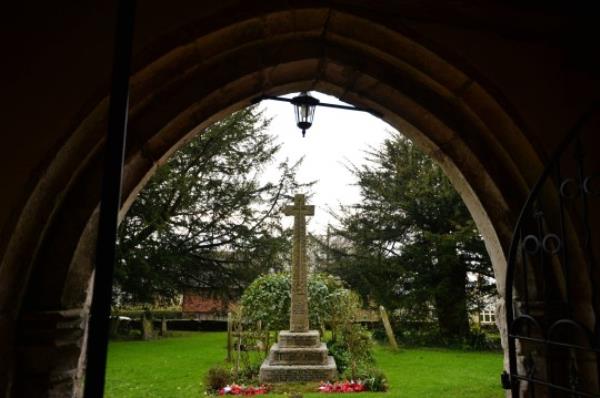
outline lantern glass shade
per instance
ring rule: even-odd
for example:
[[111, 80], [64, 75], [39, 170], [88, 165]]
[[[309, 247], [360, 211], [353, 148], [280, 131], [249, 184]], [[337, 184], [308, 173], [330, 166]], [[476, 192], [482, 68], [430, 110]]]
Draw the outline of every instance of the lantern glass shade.
[[306, 130], [311, 127], [314, 117], [315, 109], [319, 102], [319, 100], [311, 96], [307, 92], [302, 92], [299, 96], [292, 98], [291, 102], [294, 106], [295, 116], [297, 125], [303, 132], [303, 137]]

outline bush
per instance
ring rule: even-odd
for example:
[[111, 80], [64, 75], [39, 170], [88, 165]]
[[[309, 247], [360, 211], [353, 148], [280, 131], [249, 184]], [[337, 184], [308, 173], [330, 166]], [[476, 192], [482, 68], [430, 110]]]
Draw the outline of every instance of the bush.
[[369, 332], [362, 325], [348, 322], [340, 330], [340, 335], [336, 340], [328, 342], [328, 347], [331, 355], [334, 357], [339, 374], [349, 379], [357, 379], [360, 374], [367, 374], [361, 370], [371, 368], [375, 361], [372, 352], [373, 343]]
[[232, 378], [230, 370], [222, 366], [218, 365], [213, 367], [209, 369], [205, 377], [205, 383], [206, 387], [209, 392], [214, 392], [226, 386], [232, 382]]
[[238, 384], [257, 384], [259, 375], [260, 368], [262, 364], [262, 357], [260, 356], [245, 355], [242, 358], [238, 375], [237, 380], [234, 381]]
[[386, 342], [387, 340], [387, 336], [386, 332], [384, 328], [380, 326], [378, 326], [373, 329], [372, 334], [372, 338], [376, 341], [382, 343]]
[[411, 328], [407, 328], [396, 334], [396, 338], [399, 344], [406, 346], [421, 347], [419, 346], [434, 347], [445, 347], [449, 345], [449, 342], [441, 336], [437, 330]]
[[[289, 328], [290, 292], [290, 273], [275, 273], [259, 277], [245, 290], [241, 300], [244, 320], [251, 323], [261, 321], [263, 329], [274, 330], [280, 330]], [[309, 312], [311, 328], [320, 329], [324, 323], [330, 321], [333, 312], [332, 308], [338, 300], [342, 291], [346, 291], [338, 280], [331, 275], [323, 274], [310, 274], [308, 280]]]
[[377, 369], [372, 369], [368, 374], [361, 378], [363, 384], [366, 390], [371, 391], [378, 392], [387, 391], [388, 388], [387, 379], [384, 373]]
[[[487, 333], [481, 330], [472, 330], [469, 335], [459, 339], [448, 339], [441, 335], [438, 330], [428, 327], [421, 328], [413, 327], [403, 327], [400, 332], [396, 334], [397, 341], [404, 346], [421, 347], [436, 347], [453, 348], [467, 350], [486, 351], [501, 350], [501, 343], [499, 334], [495, 333]], [[384, 332], [376, 331], [373, 334], [378, 340], [384, 336]]]
[[332, 335], [332, 340], [338, 340], [338, 334], [347, 334], [347, 332], [342, 329], [346, 329], [351, 325], [357, 323], [357, 318], [362, 307], [360, 297], [354, 292], [348, 289], [344, 289], [340, 288], [333, 291], [329, 297], [330, 303], [330, 311], [328, 320], [331, 327]]
[[339, 374], [342, 375], [350, 364], [351, 358], [347, 348], [344, 343], [338, 342], [333, 342], [331, 341], [327, 343], [330, 355], [332, 355], [335, 360], [337, 369]]
[[480, 351], [485, 350], [501, 350], [501, 345], [500, 336], [496, 334], [488, 334], [482, 331], [474, 330], [476, 331], [472, 331], [466, 342], [467, 347], [466, 348]]

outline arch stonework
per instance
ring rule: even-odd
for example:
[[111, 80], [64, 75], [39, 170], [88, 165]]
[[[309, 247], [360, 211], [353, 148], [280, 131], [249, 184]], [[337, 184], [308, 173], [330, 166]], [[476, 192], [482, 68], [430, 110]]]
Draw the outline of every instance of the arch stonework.
[[[486, 241], [498, 280], [504, 280], [505, 256], [518, 212], [546, 157], [592, 96], [599, 83], [572, 66], [556, 82], [556, 63], [565, 56], [550, 39], [571, 23], [550, 12], [540, 16], [529, 15], [531, 26], [514, 23], [507, 27], [498, 20], [520, 11], [491, 6], [500, 13], [498, 19], [485, 20], [488, 8], [475, 9], [473, 16], [463, 10], [451, 10], [444, 6], [430, 12], [408, 2], [403, 8], [389, 1], [367, 6], [352, 2], [295, 1], [293, 5], [267, 1], [227, 2], [211, 9], [192, 2], [164, 11], [164, 5], [150, 1], [139, 6], [130, 101], [130, 127], [125, 165], [123, 215], [152, 172], [188, 139], [213, 122], [249, 104], [252, 98], [262, 93], [279, 94], [304, 90], [323, 91], [355, 105], [368, 106], [380, 112], [388, 123], [404, 133], [440, 163], [466, 203]], [[7, 359], [0, 364], [0, 390], [30, 396], [79, 394], [94, 249], [107, 104], [106, 89], [111, 30], [92, 24], [78, 29], [89, 34], [61, 45], [74, 52], [81, 51], [80, 41], [99, 50], [82, 76], [70, 77], [58, 74], [68, 85], [82, 81], [75, 94], [55, 92], [65, 108], [45, 119], [69, 121], [48, 125], [49, 136], [33, 144], [32, 159], [21, 161], [22, 169], [11, 178], [23, 182], [8, 194], [0, 237], [0, 354]], [[96, 18], [86, 10], [73, 10], [84, 21]], [[34, 128], [26, 123], [24, 134], [39, 137]], [[99, 4], [98, 8], [112, 19], [113, 9]], [[546, 63], [548, 68], [536, 71], [536, 66]], [[579, 89], [562, 87], [567, 83]]]

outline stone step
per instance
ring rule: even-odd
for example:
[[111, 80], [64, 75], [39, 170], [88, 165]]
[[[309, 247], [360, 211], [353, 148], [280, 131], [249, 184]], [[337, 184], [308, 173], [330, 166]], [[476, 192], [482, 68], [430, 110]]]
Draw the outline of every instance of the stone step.
[[307, 332], [300, 332], [280, 331], [279, 335], [278, 340], [279, 347], [284, 348], [309, 347], [319, 347], [321, 343], [320, 340], [320, 335], [318, 331], [314, 330], [311, 330]]
[[334, 381], [337, 377], [337, 370], [333, 357], [329, 356], [325, 365], [276, 365], [270, 364], [268, 358], [263, 364], [260, 369], [259, 377], [260, 383], [298, 382], [319, 381]]
[[289, 348], [280, 347], [279, 344], [275, 344], [271, 347], [269, 357], [271, 365], [324, 365], [328, 363], [328, 350], [325, 343], [321, 343], [319, 347], [297, 347]]

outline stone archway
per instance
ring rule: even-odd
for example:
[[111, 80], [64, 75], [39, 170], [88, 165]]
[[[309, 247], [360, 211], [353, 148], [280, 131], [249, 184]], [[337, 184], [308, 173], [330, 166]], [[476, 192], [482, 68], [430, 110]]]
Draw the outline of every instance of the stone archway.
[[[159, 21], [151, 17], [160, 14], [159, 4], [140, 5], [139, 42], [134, 59], [129, 140], [125, 168], [123, 214], [154, 169], [165, 161], [172, 152], [212, 122], [249, 104], [250, 99], [262, 93], [277, 94], [312, 89], [337, 96], [348, 103], [370, 107], [382, 113], [383, 119], [413, 139], [442, 166], [468, 206], [487, 243], [497, 277], [503, 279], [505, 253], [516, 216], [530, 184], [540, 170], [546, 146], [552, 147], [552, 140], [540, 144], [534, 134], [523, 131], [519, 117], [509, 109], [508, 101], [471, 63], [430, 39], [439, 27], [416, 28], [402, 23], [388, 4], [371, 9], [342, 2], [336, 6], [307, 1], [292, 7], [275, 2], [243, 7], [242, 13], [230, 13], [228, 8], [205, 11], [190, 3]], [[95, 106], [81, 117], [28, 193], [6, 243], [0, 271], [3, 289], [0, 305], [5, 322], [2, 326], [11, 341], [1, 351], [13, 360], [11, 365], [14, 394], [39, 395], [41, 391], [75, 392], [82, 367], [89, 285], [93, 256], [107, 99], [96, 98]], [[571, 120], [567, 114], [556, 127], [558, 141], [561, 124]], [[456, 43], [464, 38], [454, 32]], [[35, 362], [46, 353], [46, 360]], [[57, 198], [51, 204], [45, 198]], [[507, 50], [501, 42], [496, 47]]]

